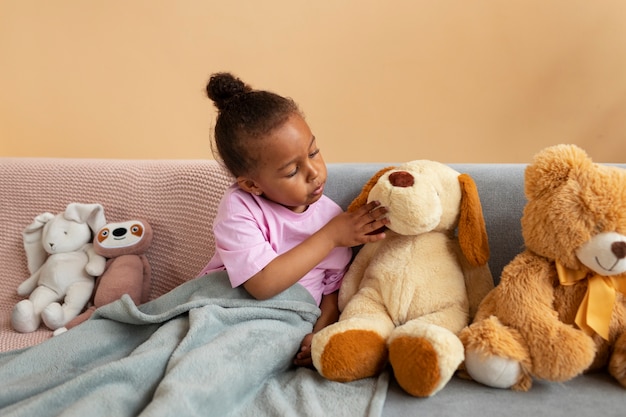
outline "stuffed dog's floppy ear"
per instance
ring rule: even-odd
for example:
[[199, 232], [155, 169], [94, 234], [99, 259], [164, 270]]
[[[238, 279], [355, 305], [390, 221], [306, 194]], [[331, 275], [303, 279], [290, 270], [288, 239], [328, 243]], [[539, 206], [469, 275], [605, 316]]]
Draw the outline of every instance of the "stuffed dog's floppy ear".
[[362, 188], [360, 193], [350, 204], [347, 209], [348, 212], [351, 212], [355, 211], [366, 204], [370, 190], [371, 190], [381, 176], [385, 173], [390, 170], [395, 169], [395, 167], [391, 166], [383, 168], [374, 174]]
[[468, 262], [473, 266], [480, 266], [486, 264], [490, 255], [486, 228], [478, 192], [475, 182], [468, 174], [462, 174], [458, 177], [462, 192], [460, 215], [458, 227], [458, 238], [461, 249]]

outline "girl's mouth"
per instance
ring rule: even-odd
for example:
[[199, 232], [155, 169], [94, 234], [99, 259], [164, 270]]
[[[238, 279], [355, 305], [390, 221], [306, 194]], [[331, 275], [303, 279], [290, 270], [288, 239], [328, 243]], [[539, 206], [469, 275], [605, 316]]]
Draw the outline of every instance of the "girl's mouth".
[[324, 189], [324, 183], [323, 183], [315, 189], [313, 190], [312, 195], [317, 196], [322, 194]]

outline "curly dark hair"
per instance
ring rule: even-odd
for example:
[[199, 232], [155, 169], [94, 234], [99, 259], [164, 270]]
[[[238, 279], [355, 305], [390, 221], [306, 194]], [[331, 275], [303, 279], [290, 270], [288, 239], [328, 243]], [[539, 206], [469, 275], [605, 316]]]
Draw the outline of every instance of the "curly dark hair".
[[255, 156], [256, 145], [274, 129], [281, 126], [291, 115], [296, 114], [303, 116], [298, 106], [292, 99], [267, 91], [254, 89], [230, 73], [223, 72], [213, 74], [207, 84], [206, 89], [207, 95], [214, 103], [218, 111], [214, 132], [214, 139], [218, 157], [226, 167], [235, 177], [249, 174], [254, 170], [257, 160]]

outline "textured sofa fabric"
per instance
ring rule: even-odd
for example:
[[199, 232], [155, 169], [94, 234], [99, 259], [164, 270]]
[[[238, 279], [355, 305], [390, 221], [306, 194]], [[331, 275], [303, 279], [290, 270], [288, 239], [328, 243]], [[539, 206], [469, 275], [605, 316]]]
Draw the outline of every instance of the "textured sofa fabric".
[[107, 221], [118, 221], [140, 217], [145, 218], [153, 227], [154, 239], [146, 254], [152, 267], [152, 282], [151, 299], [155, 298], [196, 275], [202, 269], [214, 250], [211, 226], [222, 192], [233, 180], [215, 161], [150, 161], [75, 159], [1, 158], [0, 166], [0, 351], [25, 347], [49, 338], [52, 334], [43, 326], [34, 333], [20, 334], [13, 331], [10, 325], [10, 315], [14, 305], [21, 299], [16, 293], [17, 287], [28, 275], [21, 233], [36, 215], [48, 211], [55, 214], [64, 210], [68, 202], [103, 203]]
[[[155, 298], [196, 275], [214, 251], [211, 223], [221, 194], [232, 180], [215, 161], [0, 158], [0, 351], [26, 347], [43, 341], [52, 335], [45, 327], [31, 334], [18, 334], [10, 328], [10, 311], [20, 299], [16, 294], [16, 288], [28, 275], [21, 233], [36, 215], [45, 211], [60, 212], [71, 202], [95, 202], [104, 204], [107, 221], [117, 221], [142, 216], [150, 222], [154, 230], [153, 243], [147, 254], [153, 269], [153, 284], [151, 298]], [[626, 412], [626, 391], [605, 374], [584, 375], [564, 384], [537, 381], [529, 393], [521, 393], [484, 387], [475, 382], [456, 377], [441, 391], [432, 398], [420, 399], [408, 396], [395, 383], [391, 383], [383, 411], [386, 416], [518, 415], [583, 416], [598, 414], [605, 416], [623, 416]], [[524, 164], [450, 164], [453, 168], [474, 178], [480, 194], [491, 250], [490, 267], [496, 283], [504, 266], [523, 248], [520, 226], [520, 219], [525, 201], [523, 191]], [[362, 186], [377, 169], [393, 164], [379, 163], [330, 164], [326, 194], [345, 208], [359, 192]]]

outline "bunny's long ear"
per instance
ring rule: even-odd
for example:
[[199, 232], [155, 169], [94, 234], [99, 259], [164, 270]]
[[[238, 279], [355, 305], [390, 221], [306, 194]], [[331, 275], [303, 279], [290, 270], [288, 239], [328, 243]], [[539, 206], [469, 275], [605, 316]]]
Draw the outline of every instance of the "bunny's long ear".
[[458, 177], [461, 188], [462, 196], [458, 232], [459, 244], [464, 255], [468, 261], [473, 266], [480, 266], [486, 264], [490, 256], [488, 238], [480, 200], [477, 188], [473, 179], [467, 174], [462, 174]]
[[43, 229], [46, 224], [55, 217], [52, 213], [46, 212], [35, 217], [32, 223], [25, 228], [22, 233], [24, 247], [27, 259], [28, 269], [31, 274], [38, 270], [44, 263], [48, 255], [41, 241], [43, 233]]
[[383, 168], [374, 174], [362, 188], [360, 193], [351, 203], [348, 207], [346, 211], [352, 212], [363, 206], [367, 203], [368, 196], [370, 191], [376, 183], [381, 176], [385, 173], [390, 170], [395, 169], [395, 167], [392, 166]]
[[64, 218], [80, 223], [86, 223], [94, 233], [106, 224], [106, 220], [104, 214], [104, 207], [100, 204], [69, 203], [64, 213]]

